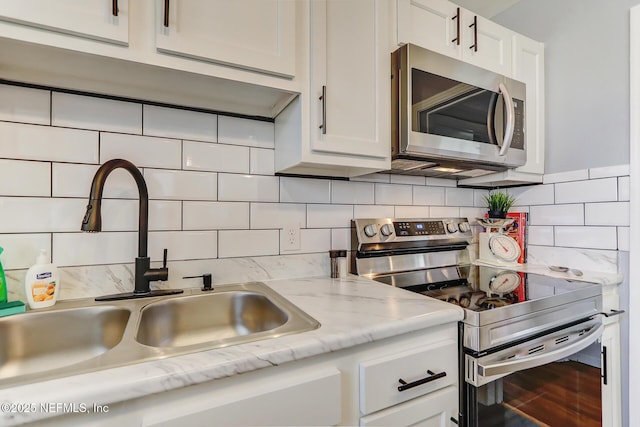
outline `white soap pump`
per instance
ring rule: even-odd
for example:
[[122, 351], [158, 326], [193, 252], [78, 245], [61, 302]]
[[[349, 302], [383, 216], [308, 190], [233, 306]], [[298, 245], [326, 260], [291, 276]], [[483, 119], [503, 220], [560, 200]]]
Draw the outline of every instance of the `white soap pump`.
[[59, 272], [56, 266], [49, 262], [49, 257], [46, 249], [41, 249], [36, 261], [35, 265], [28, 269], [25, 278], [25, 290], [28, 303], [31, 309], [45, 308], [54, 305], [60, 290]]

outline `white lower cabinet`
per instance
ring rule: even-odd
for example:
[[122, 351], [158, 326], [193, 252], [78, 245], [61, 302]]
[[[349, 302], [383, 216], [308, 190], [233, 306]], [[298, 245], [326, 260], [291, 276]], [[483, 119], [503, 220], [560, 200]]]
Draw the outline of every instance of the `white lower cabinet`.
[[382, 411], [361, 418], [360, 422], [360, 426], [409, 426], [438, 427], [455, 426], [451, 418], [457, 419], [458, 407], [458, 392], [456, 387], [450, 386], [449, 387], [392, 407]]
[[341, 414], [340, 372], [336, 369], [328, 369], [316, 373], [307, 372], [276, 379], [247, 388], [230, 387], [222, 394], [214, 386], [209, 392], [200, 394], [195, 398], [189, 398], [172, 402], [171, 405], [161, 407], [143, 416], [142, 425], [164, 427], [176, 426], [245, 425], [259, 426], [264, 425], [335, 425], [340, 422]]
[[[107, 413], [70, 414], [45, 420], [41, 425], [66, 427], [73, 426], [183, 426], [292, 425], [406, 425], [451, 426], [447, 420], [456, 416], [458, 407], [457, 334], [457, 322], [453, 322], [424, 330], [393, 337], [241, 374], [119, 402], [96, 402], [109, 408]], [[399, 378], [410, 383], [430, 375], [427, 370], [441, 375], [436, 379], [398, 393]], [[151, 386], [154, 391], [164, 384], [178, 383], [184, 380], [179, 373]], [[168, 362], [173, 366], [180, 366], [179, 360]], [[202, 354], [199, 360], [206, 361], [206, 355]], [[189, 377], [196, 377], [201, 374], [194, 373]]]

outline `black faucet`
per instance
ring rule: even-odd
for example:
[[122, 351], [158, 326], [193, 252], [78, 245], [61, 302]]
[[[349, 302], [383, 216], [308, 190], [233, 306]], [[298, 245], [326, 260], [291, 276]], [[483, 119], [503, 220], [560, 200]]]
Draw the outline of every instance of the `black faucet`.
[[138, 256], [135, 260], [135, 283], [133, 292], [96, 297], [96, 301], [104, 301], [178, 294], [184, 291], [179, 289], [150, 290], [150, 281], [164, 281], [168, 279], [167, 256], [167, 249], [164, 250], [163, 268], [150, 269], [150, 259], [147, 255], [148, 233], [148, 191], [144, 178], [135, 165], [125, 159], [114, 159], [106, 162], [99, 168], [94, 176], [86, 212], [80, 230], [88, 232], [101, 232], [101, 207], [103, 188], [108, 175], [117, 168], [122, 168], [128, 171], [133, 177], [138, 187], [139, 195], [138, 250]]

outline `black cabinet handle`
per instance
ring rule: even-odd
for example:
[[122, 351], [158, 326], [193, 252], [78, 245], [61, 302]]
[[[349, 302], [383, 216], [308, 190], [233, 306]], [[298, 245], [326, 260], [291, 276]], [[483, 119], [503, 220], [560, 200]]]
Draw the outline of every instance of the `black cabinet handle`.
[[437, 374], [427, 369], [429, 376], [413, 382], [409, 383], [400, 378], [399, 381], [401, 385], [397, 387], [399, 392], [400, 392], [431, 382], [446, 376], [446, 372], [444, 371]]
[[456, 37], [451, 41], [456, 43], [456, 45], [460, 45], [460, 6], [459, 8], [458, 6], [457, 11], [455, 16], [450, 19], [455, 20], [457, 20], [456, 25]]
[[112, 0], [112, 15], [117, 17], [118, 15], [118, 0]]
[[170, 0], [165, 0], [164, 5], [164, 27], [168, 28], [169, 26], [169, 16]]
[[603, 359], [602, 364], [603, 366], [602, 373], [601, 377], [603, 381], [603, 384], [606, 385], [608, 384], [608, 380], [607, 359], [607, 347], [603, 345], [602, 350], [602, 357]]
[[318, 128], [322, 129], [322, 134], [326, 134], [327, 133], [326, 124], [326, 85], [322, 85], [322, 94], [319, 98], [322, 102], [322, 122]]
[[478, 49], [478, 43], [477, 24], [477, 14], [474, 18], [473, 24], [469, 24], [469, 28], [473, 27], [474, 31], [474, 44], [469, 47], [469, 48], [474, 50], [476, 53]]

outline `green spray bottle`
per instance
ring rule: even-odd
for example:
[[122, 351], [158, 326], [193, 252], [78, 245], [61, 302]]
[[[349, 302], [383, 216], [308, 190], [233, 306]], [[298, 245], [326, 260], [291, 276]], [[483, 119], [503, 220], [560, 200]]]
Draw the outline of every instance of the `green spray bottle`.
[[[4, 272], [1, 261], [0, 262], [0, 303], [6, 303], [8, 298], [7, 293], [7, 289], [6, 280]], [[3, 247], [0, 247], [0, 255], [1, 255], [3, 251]]]

